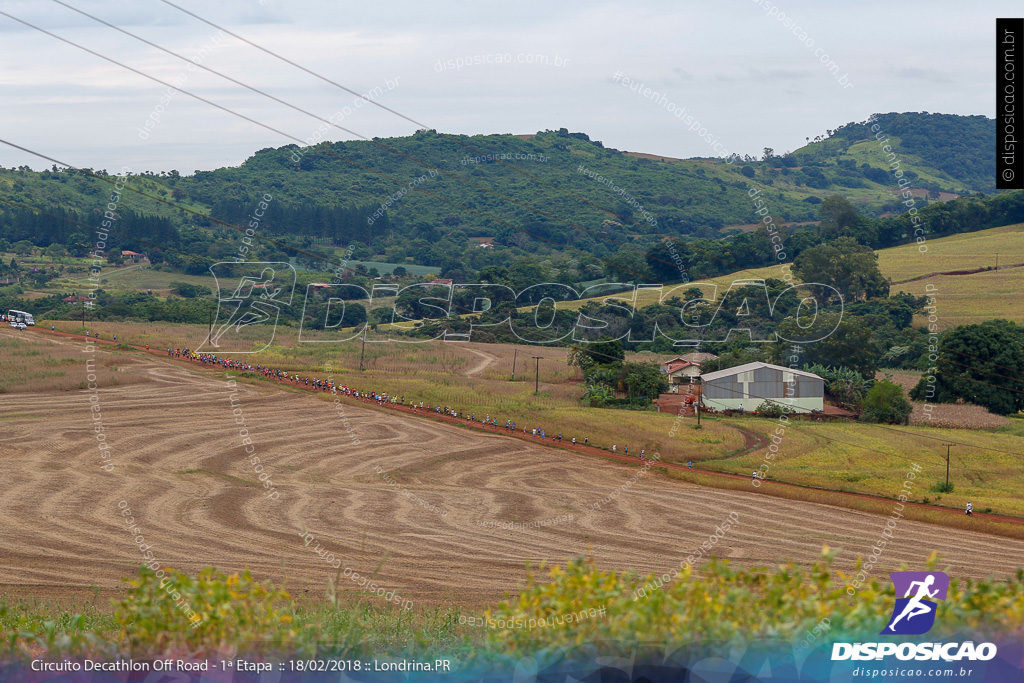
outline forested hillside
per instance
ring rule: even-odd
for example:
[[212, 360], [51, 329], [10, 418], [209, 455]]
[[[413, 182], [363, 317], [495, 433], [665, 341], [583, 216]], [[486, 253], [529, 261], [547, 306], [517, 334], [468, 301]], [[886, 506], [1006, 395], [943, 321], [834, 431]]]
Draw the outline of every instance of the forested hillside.
[[622, 152], [563, 128], [530, 135], [450, 135], [424, 130], [407, 137], [260, 150], [239, 167], [183, 175], [178, 171], [128, 176], [125, 190], [114, 198], [113, 176], [105, 171], [0, 170], [0, 240], [45, 248], [56, 243], [77, 256], [88, 251], [105, 212], [115, 208], [119, 223], [109, 231], [109, 248], [141, 251], [186, 272], [203, 273], [213, 261], [237, 257], [240, 232], [251, 229], [250, 258], [289, 259], [326, 272], [343, 258], [432, 266], [465, 278], [486, 268], [529, 262], [528, 276], [575, 283], [602, 278], [680, 277], [673, 255], [660, 253], [670, 237], [692, 278], [768, 264], [774, 255], [763, 233], [742, 233], [727, 226], [758, 223], [767, 212], [776, 225], [819, 222], [825, 199], [842, 195], [857, 215], [830, 217], [824, 233], [815, 228], [782, 228], [790, 258], [824, 238], [855, 232], [859, 241], [874, 247], [898, 244], [909, 232], [905, 223], [876, 217], [905, 210], [889, 160], [872, 132], [872, 123], [889, 136], [919, 210], [934, 204], [942, 191], [974, 197], [936, 212], [930, 230], [943, 234], [1001, 224], [972, 203], [991, 183], [993, 122], [987, 118], [913, 113], [877, 115], [867, 122], [847, 124], [791, 153], [765, 149], [760, 158], [674, 160]]

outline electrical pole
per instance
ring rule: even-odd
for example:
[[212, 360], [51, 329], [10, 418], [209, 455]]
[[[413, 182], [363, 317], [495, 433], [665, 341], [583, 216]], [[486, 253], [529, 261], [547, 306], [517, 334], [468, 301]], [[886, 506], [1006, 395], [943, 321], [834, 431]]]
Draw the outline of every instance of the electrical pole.
[[511, 381], [514, 381], [515, 377], [516, 362], [517, 354], [517, 347], [514, 347], [514, 355], [512, 369]]
[[533, 356], [536, 362], [535, 377], [535, 394], [539, 394], [539, 360], [543, 357], [539, 356]]
[[211, 309], [208, 316], [209, 320], [209, 325], [208, 336], [206, 341], [207, 345], [211, 343], [213, 324], [213, 309]]
[[366, 327], [364, 322], [364, 329], [362, 337], [362, 342], [360, 358], [360, 365], [359, 369], [361, 372], [365, 370], [364, 369], [365, 337]]
[[947, 443], [943, 445], [945, 445], [947, 449], [946, 464], [946, 475], [945, 490], [948, 494], [949, 490], [949, 478], [950, 448], [952, 444]]

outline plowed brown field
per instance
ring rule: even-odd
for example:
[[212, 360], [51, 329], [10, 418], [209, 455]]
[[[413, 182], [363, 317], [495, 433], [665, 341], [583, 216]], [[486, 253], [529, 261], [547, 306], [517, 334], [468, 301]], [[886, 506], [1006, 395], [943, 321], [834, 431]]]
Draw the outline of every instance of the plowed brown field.
[[[815, 504], [694, 486], [648, 471], [501, 436], [490, 436], [358, 403], [270, 386], [239, 384], [233, 412], [229, 386], [210, 371], [151, 358], [125, 358], [123, 365], [146, 381], [98, 389], [100, 412], [115, 468], [109, 473], [101, 469], [87, 390], [0, 395], [0, 592], [49, 596], [122, 591], [120, 579], [134, 573], [143, 557], [125, 526], [119, 503], [128, 506], [160, 565], [195, 572], [210, 565], [233, 572], [249, 566], [257, 577], [286, 583], [295, 594], [318, 595], [338, 572], [301, 540], [306, 530], [346, 567], [411, 600], [476, 605], [494, 601], [521, 585], [527, 561], [560, 563], [575, 555], [591, 555], [602, 567], [662, 573], [672, 571], [734, 511], [740, 519], [713, 551], [744, 565], [813, 560], [825, 542], [838, 551], [837, 568], [850, 571], [858, 554], [866, 557], [885, 524], [886, 517]], [[919, 568], [931, 550], [939, 550], [954, 576], [1007, 575], [1024, 562], [1024, 542], [902, 520], [872, 574], [880, 579], [903, 563]], [[269, 499], [242, 445], [241, 419], [279, 497]], [[356, 593], [359, 587], [342, 575], [338, 588]]]

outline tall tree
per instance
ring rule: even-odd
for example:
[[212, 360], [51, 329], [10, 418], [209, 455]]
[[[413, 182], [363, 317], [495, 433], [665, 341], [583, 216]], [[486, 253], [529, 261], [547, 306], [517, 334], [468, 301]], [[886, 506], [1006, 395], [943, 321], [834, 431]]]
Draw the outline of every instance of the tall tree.
[[688, 277], [687, 272], [692, 253], [687, 245], [669, 240], [656, 242], [646, 253], [645, 258], [649, 270], [657, 282], [662, 283], [676, 282]]
[[939, 344], [938, 358], [933, 370], [925, 374], [911, 392], [911, 398], [939, 403], [955, 402], [959, 399], [988, 408], [992, 412], [1005, 415], [1012, 414], [1024, 409], [1024, 328], [1006, 320], [990, 320], [980, 324], [959, 326], [946, 333]]
[[608, 277], [624, 282], [642, 282], [648, 279], [649, 275], [645, 258], [633, 248], [622, 247], [605, 260], [605, 269]]
[[819, 207], [820, 226], [822, 236], [829, 239], [841, 236], [852, 236], [861, 219], [853, 205], [841, 195], [832, 195], [825, 199]]
[[841, 237], [828, 244], [817, 245], [804, 250], [794, 260], [793, 273], [805, 283], [819, 283], [829, 285], [836, 289], [844, 301], [854, 301], [875, 297], [886, 297], [889, 292], [889, 284], [878, 268], [877, 256], [870, 247], [859, 244], [851, 237]]
[[625, 354], [621, 341], [606, 338], [601, 340], [587, 344], [581, 348], [581, 354], [587, 357], [590, 365], [620, 365], [624, 362]]
[[[830, 311], [818, 312], [814, 326], [824, 330], [835, 329], [832, 333], [821, 339], [801, 345], [800, 362], [812, 365], [816, 363], [829, 368], [847, 367], [856, 371], [864, 377], [874, 377], [882, 354], [873, 335], [874, 329], [862, 319], [851, 316], [841, 316]], [[779, 323], [779, 336], [797, 340], [804, 331], [795, 318], [789, 317]], [[776, 343], [775, 357], [783, 359], [789, 354], [790, 342], [781, 341]]]
[[619, 374], [625, 386], [629, 398], [641, 398], [656, 399], [660, 393], [667, 391], [668, 385], [666, 377], [662, 374], [658, 365], [653, 363], [625, 363]]

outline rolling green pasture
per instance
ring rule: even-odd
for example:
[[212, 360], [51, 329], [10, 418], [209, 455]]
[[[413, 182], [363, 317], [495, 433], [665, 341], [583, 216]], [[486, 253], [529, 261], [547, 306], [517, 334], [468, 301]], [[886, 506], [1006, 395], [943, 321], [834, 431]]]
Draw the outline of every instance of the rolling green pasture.
[[[910, 466], [915, 463], [923, 469], [913, 484], [911, 498], [961, 509], [970, 500], [978, 511], [991, 507], [993, 512], [1024, 517], [1024, 502], [1019, 495], [1024, 476], [1024, 419], [1011, 419], [1009, 426], [994, 430], [946, 429], [915, 425], [895, 426], [848, 422], [822, 423], [792, 420], [778, 437], [777, 452], [767, 463], [769, 479], [840, 491], [872, 494], [893, 498], [898, 495]], [[703, 468], [746, 475], [766, 464], [767, 448], [738, 457], [703, 462]], [[776, 420], [749, 417], [723, 422], [774, 435], [780, 425]], [[955, 444], [950, 448], [950, 481], [954, 486], [952, 493], [938, 493], [928, 489], [945, 480], [946, 442]]]

